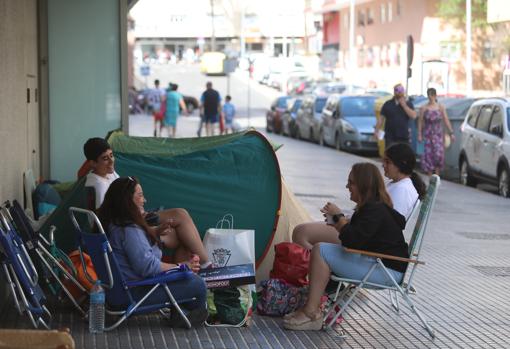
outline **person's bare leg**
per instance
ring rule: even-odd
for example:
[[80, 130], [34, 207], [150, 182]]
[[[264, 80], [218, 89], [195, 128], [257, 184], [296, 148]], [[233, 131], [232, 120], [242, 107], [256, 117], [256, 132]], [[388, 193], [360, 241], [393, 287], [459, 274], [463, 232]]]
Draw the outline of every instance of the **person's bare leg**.
[[311, 250], [314, 245], [320, 242], [328, 242], [333, 243], [340, 244], [341, 242], [338, 237], [339, 233], [335, 228], [322, 222], [311, 222], [307, 223], [301, 224], [295, 227], [293, 231], [292, 240], [293, 242], [298, 244], [307, 249]]
[[294, 320], [299, 322], [304, 321], [308, 318], [314, 319], [320, 316], [320, 308], [321, 298], [325, 290], [330, 277], [331, 271], [327, 263], [322, 258], [320, 254], [320, 244], [316, 244], [312, 249], [310, 262], [309, 275], [309, 291], [307, 300], [305, 304], [293, 317]]
[[172, 129], [172, 138], [175, 138], [176, 134], [176, 126], [173, 126]]
[[182, 246], [192, 253], [198, 255], [202, 264], [208, 261], [208, 256], [197, 229], [190, 215], [185, 209], [179, 208], [175, 208], [158, 212], [160, 222], [164, 222], [170, 219], [173, 221], [172, 226], [175, 231], [175, 241], [170, 233], [168, 242], [166, 236], [161, 238], [165, 245], [170, 248], [178, 248]]

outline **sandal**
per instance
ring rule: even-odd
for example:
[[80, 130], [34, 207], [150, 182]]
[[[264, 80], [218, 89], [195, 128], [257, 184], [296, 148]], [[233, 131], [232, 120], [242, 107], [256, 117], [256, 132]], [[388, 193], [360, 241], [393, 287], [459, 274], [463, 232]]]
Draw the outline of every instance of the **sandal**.
[[304, 319], [298, 319], [296, 318], [298, 310], [294, 316], [284, 320], [283, 327], [289, 330], [297, 330], [304, 331], [311, 330], [316, 331], [321, 330], [323, 325], [323, 321], [322, 314], [319, 312], [311, 316], [302, 310], [298, 311], [304, 315]]
[[289, 313], [284, 315], [283, 318], [285, 320], [287, 320], [295, 316], [295, 314], [296, 316], [299, 310], [294, 310], [296, 311], [293, 311]]

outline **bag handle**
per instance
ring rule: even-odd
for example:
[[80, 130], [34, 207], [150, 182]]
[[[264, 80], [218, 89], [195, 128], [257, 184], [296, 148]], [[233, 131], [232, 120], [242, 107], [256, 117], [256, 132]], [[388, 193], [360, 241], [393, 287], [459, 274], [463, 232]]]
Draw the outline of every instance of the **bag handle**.
[[228, 213], [227, 212], [217, 223], [215, 228], [224, 229], [223, 224], [224, 223], [226, 223], [227, 227], [226, 229], [234, 229], [234, 218], [232, 214]]

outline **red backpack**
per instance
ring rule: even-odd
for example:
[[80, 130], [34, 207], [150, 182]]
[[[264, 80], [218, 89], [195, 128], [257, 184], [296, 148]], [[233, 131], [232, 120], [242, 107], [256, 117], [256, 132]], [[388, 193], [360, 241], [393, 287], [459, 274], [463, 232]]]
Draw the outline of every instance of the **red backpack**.
[[270, 278], [282, 279], [295, 286], [303, 286], [308, 284], [307, 276], [309, 267], [310, 251], [297, 244], [288, 242], [283, 242], [275, 245], [275, 258], [272, 271], [270, 273]]

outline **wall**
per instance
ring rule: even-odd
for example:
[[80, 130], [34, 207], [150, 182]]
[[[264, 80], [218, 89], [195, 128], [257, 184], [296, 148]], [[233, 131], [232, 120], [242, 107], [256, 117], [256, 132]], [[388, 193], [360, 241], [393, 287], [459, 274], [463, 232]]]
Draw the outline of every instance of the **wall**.
[[84, 159], [82, 148], [83, 144], [89, 137], [105, 137], [108, 131], [121, 127], [121, 45], [119, 17], [119, 0], [93, 0], [85, 1], [51, 0], [48, 4], [48, 50], [49, 92], [50, 173], [52, 178], [64, 181], [75, 179], [77, 171]]
[[[34, 172], [38, 175], [39, 152], [38, 109], [35, 103], [35, 95], [38, 78], [37, 67], [37, 0], [1, 0], [0, 5], [0, 137], [0, 148], [2, 152], [2, 159], [0, 169], [0, 201], [16, 199], [23, 203], [22, 174], [26, 169], [35, 165]], [[27, 105], [27, 87], [29, 80], [32, 87], [30, 91], [32, 105]]]

